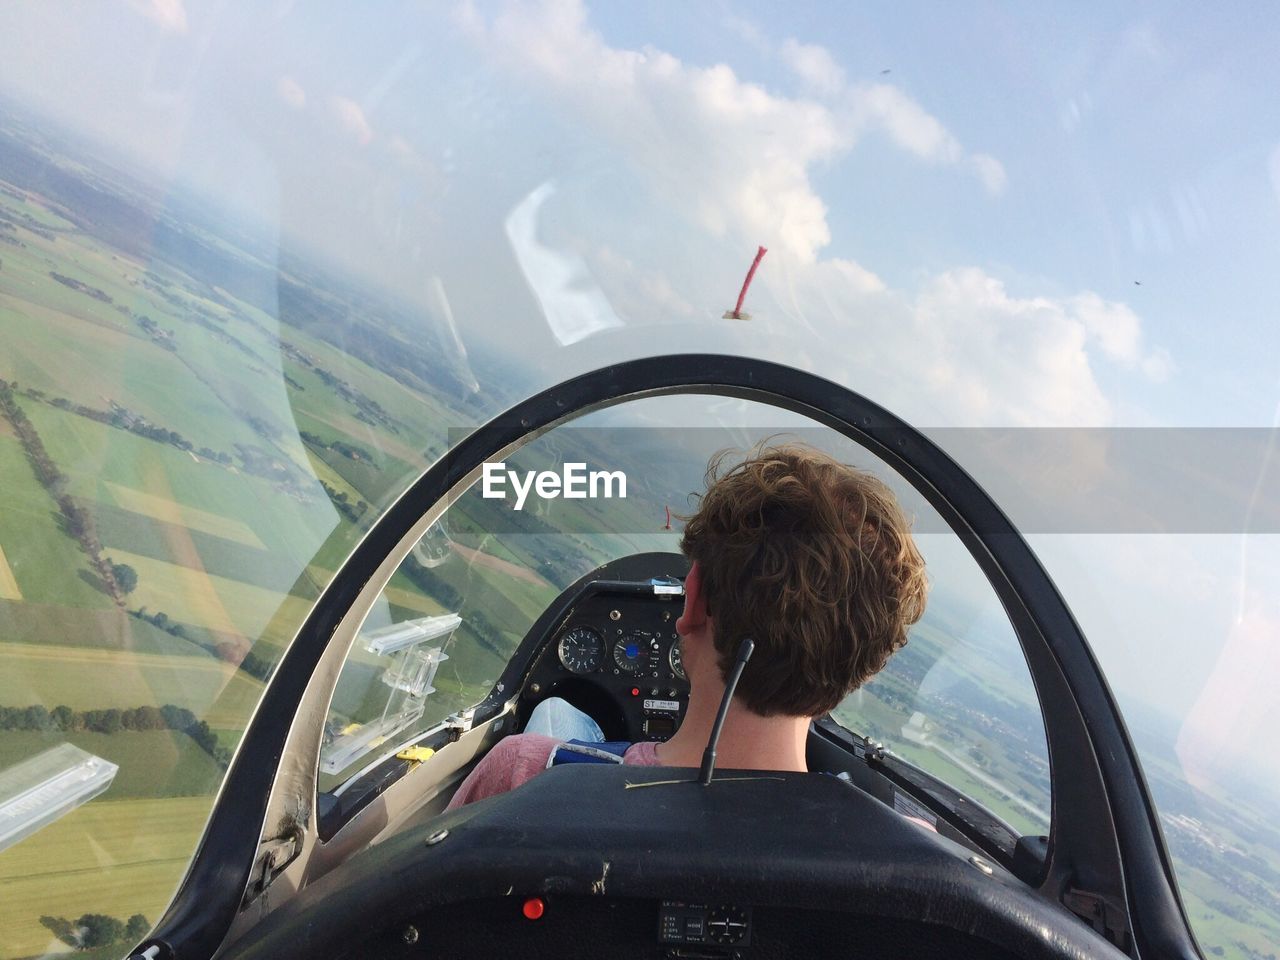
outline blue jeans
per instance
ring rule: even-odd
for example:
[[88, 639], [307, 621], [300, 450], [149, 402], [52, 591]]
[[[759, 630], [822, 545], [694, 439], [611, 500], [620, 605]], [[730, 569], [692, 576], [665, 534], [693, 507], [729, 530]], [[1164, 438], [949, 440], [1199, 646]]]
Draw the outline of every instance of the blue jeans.
[[563, 741], [576, 740], [589, 743], [604, 742], [606, 738], [601, 729], [589, 715], [560, 698], [551, 697], [542, 701], [535, 706], [523, 732], [541, 734]]

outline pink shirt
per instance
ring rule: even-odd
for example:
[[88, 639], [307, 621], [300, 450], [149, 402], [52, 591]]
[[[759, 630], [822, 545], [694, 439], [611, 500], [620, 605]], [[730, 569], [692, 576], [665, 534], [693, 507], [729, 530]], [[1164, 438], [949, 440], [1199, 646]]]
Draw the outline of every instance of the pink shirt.
[[[463, 805], [506, 792], [525, 783], [547, 767], [552, 752], [563, 740], [539, 734], [521, 734], [504, 738], [483, 759], [462, 783], [446, 809], [452, 810]], [[659, 766], [655, 742], [639, 742], [631, 745], [623, 755], [623, 764], [642, 766]], [[932, 832], [938, 832], [932, 824], [912, 815], [904, 818]]]
[[[521, 734], [504, 738], [484, 758], [466, 778], [449, 803], [448, 810], [511, 790], [521, 785], [546, 768], [552, 751], [564, 741], [539, 734]], [[631, 745], [623, 756], [623, 764], [643, 766], [658, 766], [655, 742], [639, 742]]]

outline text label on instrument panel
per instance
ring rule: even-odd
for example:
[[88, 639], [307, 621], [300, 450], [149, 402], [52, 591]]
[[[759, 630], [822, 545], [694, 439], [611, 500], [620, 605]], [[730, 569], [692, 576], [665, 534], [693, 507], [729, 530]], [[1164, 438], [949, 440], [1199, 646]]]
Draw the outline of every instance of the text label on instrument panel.
[[[660, 906], [658, 941], [663, 944], [700, 944], [716, 946], [745, 947], [750, 945], [752, 920], [750, 908], [727, 905], [713, 906], [672, 901], [663, 901]], [[736, 951], [727, 955], [738, 956]]]
[[643, 709], [648, 710], [654, 710], [679, 712], [680, 708], [680, 701], [670, 700], [645, 699], [643, 702]]

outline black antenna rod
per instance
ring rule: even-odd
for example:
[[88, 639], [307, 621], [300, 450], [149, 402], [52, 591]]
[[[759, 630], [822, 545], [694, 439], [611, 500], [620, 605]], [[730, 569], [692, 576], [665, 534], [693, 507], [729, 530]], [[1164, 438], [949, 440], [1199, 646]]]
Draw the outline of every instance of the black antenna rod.
[[724, 695], [714, 722], [707, 746], [704, 751], [698, 782], [707, 787], [711, 782], [716, 760], [716, 748], [731, 701], [743, 671], [754, 650], [754, 641], [746, 637], [740, 645], [734, 664], [727, 678]]

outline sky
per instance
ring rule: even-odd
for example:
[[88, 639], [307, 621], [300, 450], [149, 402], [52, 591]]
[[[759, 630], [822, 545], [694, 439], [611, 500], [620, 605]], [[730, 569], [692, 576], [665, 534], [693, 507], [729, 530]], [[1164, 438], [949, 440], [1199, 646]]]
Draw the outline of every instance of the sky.
[[[1259, 5], [950, 5], [878, 5], [482, 3], [306, 4], [130, 0], [118, 3], [6, 4], [0, 7], [0, 93], [129, 158], [163, 194], [204, 196], [230, 223], [249, 224], [282, 246], [296, 245], [438, 322], [447, 316], [459, 365], [480, 346], [519, 358], [535, 387], [616, 358], [699, 348], [774, 358], [845, 383], [922, 427], [1274, 427], [1280, 409], [1280, 97], [1280, 16]], [[1271, 690], [1280, 672], [1280, 548], [1274, 536], [1038, 535], [1032, 540], [1084, 626], [1120, 695], [1180, 722], [1185, 765], [1252, 761], [1280, 726]], [[747, 301], [751, 322], [721, 320], [758, 245], [769, 249]], [[966, 463], [980, 480], [1000, 463]], [[1038, 492], [1051, 508], [1053, 483]]]

